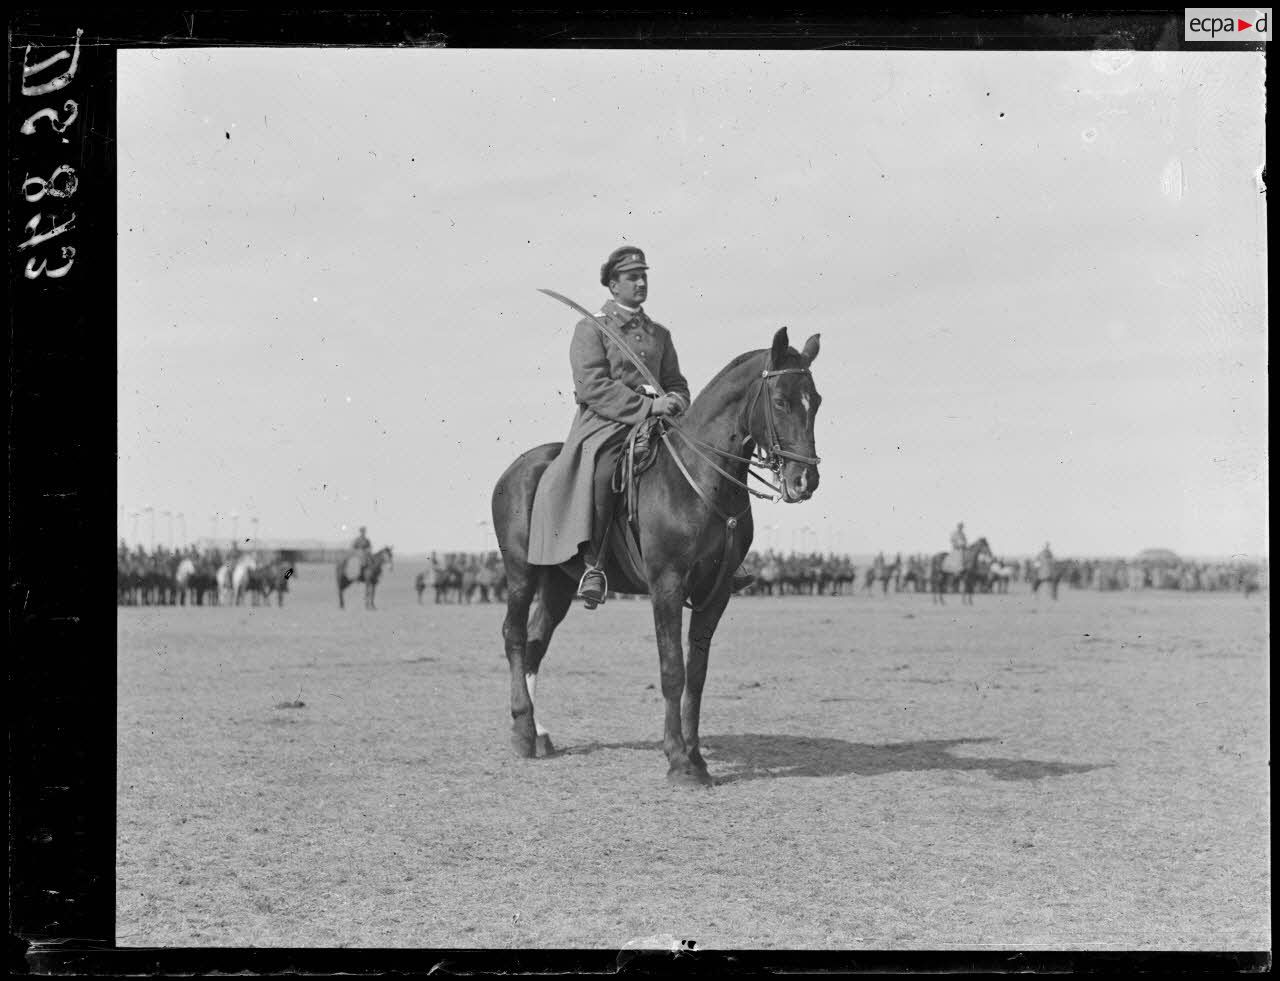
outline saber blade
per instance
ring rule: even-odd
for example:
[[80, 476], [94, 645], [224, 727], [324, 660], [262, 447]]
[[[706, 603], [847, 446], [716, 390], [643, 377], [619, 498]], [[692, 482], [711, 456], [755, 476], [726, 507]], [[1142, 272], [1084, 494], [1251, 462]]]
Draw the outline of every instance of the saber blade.
[[565, 296], [549, 289], [538, 288], [539, 292], [543, 293], [563, 303], [594, 322], [597, 327], [624, 352], [641, 373], [648, 383], [654, 387], [660, 396], [666, 393], [648, 367], [633, 353], [620, 336], [598, 317], [579, 304]]

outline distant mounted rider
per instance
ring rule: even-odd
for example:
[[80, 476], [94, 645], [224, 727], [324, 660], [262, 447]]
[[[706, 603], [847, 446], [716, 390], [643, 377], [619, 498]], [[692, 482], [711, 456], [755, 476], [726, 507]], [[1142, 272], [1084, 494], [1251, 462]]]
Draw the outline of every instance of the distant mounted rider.
[[1054, 557], [1049, 542], [1046, 542], [1043, 548], [1037, 557], [1037, 571], [1039, 578], [1047, 580], [1053, 578], [1054, 566]]
[[367, 530], [365, 526], [359, 526], [358, 534], [351, 544], [351, 550], [360, 561], [360, 574], [362, 575], [371, 563], [372, 553], [372, 545], [366, 534]]
[[968, 544], [962, 520], [957, 525], [950, 537], [951, 552], [948, 557], [948, 564], [958, 573], [964, 569], [966, 551]]

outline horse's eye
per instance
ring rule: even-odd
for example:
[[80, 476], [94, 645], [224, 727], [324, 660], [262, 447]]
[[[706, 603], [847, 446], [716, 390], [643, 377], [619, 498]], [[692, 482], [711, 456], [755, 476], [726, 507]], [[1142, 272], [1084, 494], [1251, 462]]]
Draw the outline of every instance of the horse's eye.
[[789, 410], [790, 406], [788, 400], [781, 398], [777, 398], [773, 401], [776, 407], [784, 411]]

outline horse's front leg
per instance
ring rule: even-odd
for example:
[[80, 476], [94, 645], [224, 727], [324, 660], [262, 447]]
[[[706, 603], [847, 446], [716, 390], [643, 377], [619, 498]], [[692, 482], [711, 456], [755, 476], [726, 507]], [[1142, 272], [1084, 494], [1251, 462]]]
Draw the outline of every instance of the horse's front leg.
[[689, 633], [689, 651], [687, 655], [685, 689], [682, 707], [682, 721], [686, 747], [690, 763], [697, 767], [706, 778], [706, 783], [712, 783], [705, 762], [700, 752], [700, 737], [699, 733], [701, 700], [708, 666], [710, 643], [731, 595], [727, 590], [704, 610], [692, 612]]
[[660, 675], [665, 708], [663, 747], [669, 763], [668, 779], [676, 783], [692, 785], [711, 785], [705, 766], [699, 766], [690, 759], [682, 728], [681, 702], [685, 693], [686, 675], [681, 635], [684, 595], [681, 574], [670, 570], [663, 573], [657, 585], [650, 583], [660, 664]]

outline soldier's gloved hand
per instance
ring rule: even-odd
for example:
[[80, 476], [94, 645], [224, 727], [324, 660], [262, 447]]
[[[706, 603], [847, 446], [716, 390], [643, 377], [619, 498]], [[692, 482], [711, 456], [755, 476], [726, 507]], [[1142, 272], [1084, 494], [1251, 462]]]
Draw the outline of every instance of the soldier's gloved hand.
[[650, 414], [657, 416], [673, 416], [684, 410], [683, 402], [679, 397], [672, 394], [668, 394], [654, 399], [650, 407]]

